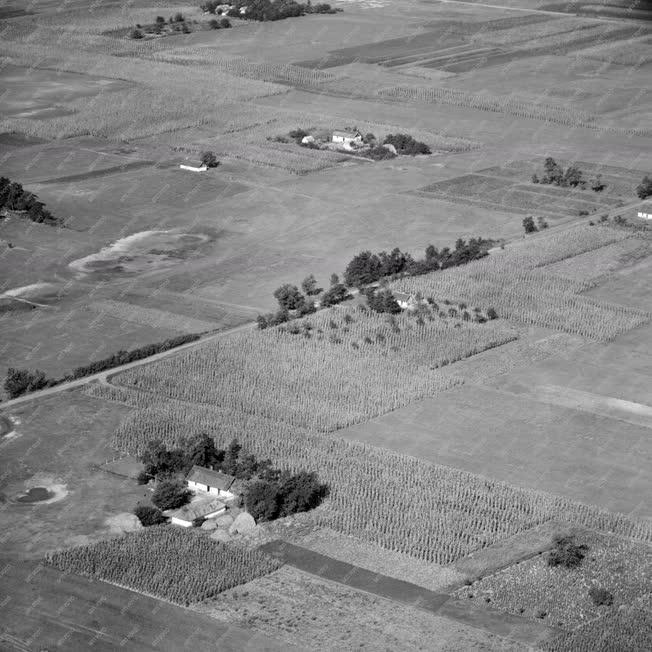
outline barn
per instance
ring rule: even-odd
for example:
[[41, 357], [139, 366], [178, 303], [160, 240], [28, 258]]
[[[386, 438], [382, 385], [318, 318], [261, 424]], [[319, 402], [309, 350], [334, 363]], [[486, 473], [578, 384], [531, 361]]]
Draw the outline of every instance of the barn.
[[218, 516], [226, 512], [226, 506], [221, 500], [198, 500], [175, 510], [165, 510], [164, 515], [170, 518], [171, 523], [183, 527], [191, 527], [196, 519], [210, 519]]
[[217, 496], [223, 499], [228, 499], [236, 497], [230, 490], [235, 480], [233, 476], [200, 466], [194, 465], [187, 477], [187, 487], [193, 491], [205, 493]]
[[412, 310], [416, 308], [420, 302], [416, 296], [416, 295], [403, 292], [394, 292], [393, 295], [399, 306], [403, 309], [410, 309]]

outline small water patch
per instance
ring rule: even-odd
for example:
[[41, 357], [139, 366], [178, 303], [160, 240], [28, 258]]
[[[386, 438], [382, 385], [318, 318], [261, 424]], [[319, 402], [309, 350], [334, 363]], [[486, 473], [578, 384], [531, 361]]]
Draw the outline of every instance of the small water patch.
[[144, 231], [123, 238], [103, 248], [99, 252], [71, 262], [68, 266], [80, 275], [97, 275], [135, 274], [155, 268], [161, 268], [177, 264], [182, 261], [197, 254], [200, 247], [211, 240], [211, 236], [200, 233], [191, 234], [168, 231]]
[[16, 502], [23, 503], [34, 503], [43, 501], [48, 500], [54, 496], [54, 493], [43, 487], [34, 487], [29, 489], [26, 493], [16, 498]]

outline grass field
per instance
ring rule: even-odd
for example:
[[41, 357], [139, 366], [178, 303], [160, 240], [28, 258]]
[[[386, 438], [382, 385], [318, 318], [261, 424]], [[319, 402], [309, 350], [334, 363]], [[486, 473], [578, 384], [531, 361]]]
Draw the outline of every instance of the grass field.
[[[107, 651], [126, 646], [140, 650], [166, 650], [176, 652], [191, 643], [195, 650], [207, 651], [215, 649], [215, 641], [219, 639], [221, 649], [235, 652], [250, 647], [257, 649], [278, 650], [282, 648], [267, 635], [220, 622], [156, 599], [114, 585], [68, 573], [63, 573], [51, 567], [31, 562], [20, 562], [4, 559], [1, 608], [0, 645], [7, 650], [39, 650], [65, 646], [71, 649], [90, 649]], [[287, 642], [282, 649], [287, 649]]]

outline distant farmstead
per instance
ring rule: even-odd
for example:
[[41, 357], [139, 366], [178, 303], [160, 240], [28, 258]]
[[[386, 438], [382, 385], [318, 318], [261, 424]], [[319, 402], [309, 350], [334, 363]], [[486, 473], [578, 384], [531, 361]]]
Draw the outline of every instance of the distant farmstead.
[[410, 294], [403, 292], [394, 292], [393, 295], [395, 299], [399, 306], [403, 309], [414, 309], [418, 306], [420, 302], [416, 295], [411, 293]]
[[343, 146], [343, 147], [348, 149], [355, 145], [359, 146], [363, 144], [363, 139], [362, 134], [358, 131], [351, 131], [347, 130], [341, 131], [335, 130], [332, 135], [332, 142]]
[[187, 487], [193, 491], [205, 493], [217, 496], [223, 499], [230, 499], [236, 497], [230, 490], [235, 480], [233, 476], [195, 465], [192, 468], [187, 478]]
[[188, 161], [179, 165], [181, 170], [182, 169], [197, 172], [202, 172], [208, 170], [207, 165], [199, 161]]
[[638, 215], [637, 216], [642, 219], [652, 220], [652, 204], [650, 205], [645, 205], [641, 207], [638, 211]]

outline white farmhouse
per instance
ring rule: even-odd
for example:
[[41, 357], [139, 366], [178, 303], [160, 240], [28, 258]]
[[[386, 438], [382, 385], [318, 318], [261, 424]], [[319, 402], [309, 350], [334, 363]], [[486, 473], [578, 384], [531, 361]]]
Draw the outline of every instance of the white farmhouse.
[[201, 500], [194, 501], [176, 510], [165, 510], [164, 515], [170, 518], [171, 523], [183, 527], [191, 527], [196, 519], [212, 519], [226, 512], [226, 506], [221, 500]]
[[401, 309], [409, 309], [411, 310], [416, 309], [420, 302], [417, 298], [415, 294], [402, 292], [393, 292], [394, 297]]
[[363, 143], [363, 139], [362, 134], [358, 131], [351, 131], [347, 130], [343, 131], [335, 130], [332, 135], [332, 142], [341, 146], [345, 149], [351, 149], [355, 146], [361, 146]]
[[216, 471], [207, 468], [194, 465], [187, 477], [187, 487], [193, 491], [214, 495], [224, 500], [228, 500], [236, 497], [230, 490], [235, 480], [233, 476]]

